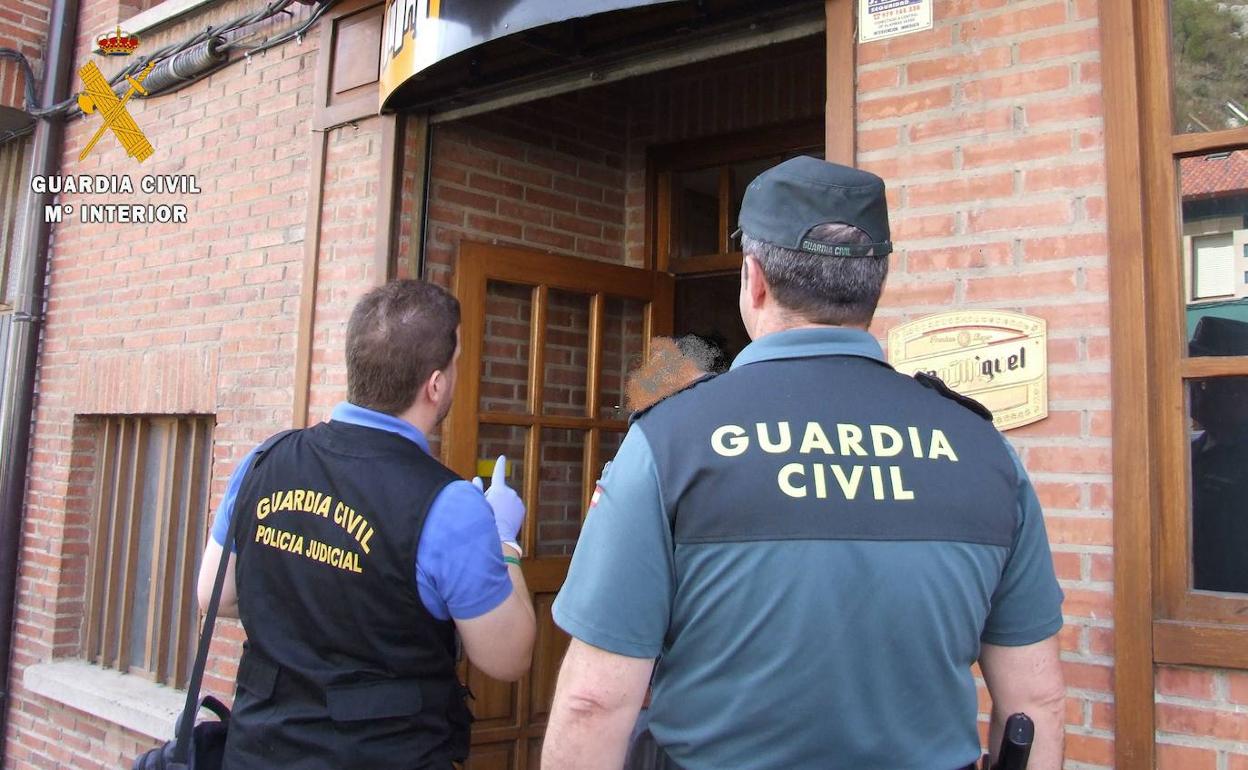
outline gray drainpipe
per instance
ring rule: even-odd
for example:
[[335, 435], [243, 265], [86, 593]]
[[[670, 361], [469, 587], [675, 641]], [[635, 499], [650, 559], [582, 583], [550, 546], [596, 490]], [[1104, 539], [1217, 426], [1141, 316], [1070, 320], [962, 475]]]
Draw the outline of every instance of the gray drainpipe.
[[[53, 196], [32, 194], [27, 207], [18, 283], [15, 294], [9, 349], [5, 364], [6, 398], [0, 406], [8, 416], [5, 433], [0, 438], [0, 688], [0, 736], [4, 736], [11, 690], [9, 683], [19, 559], [41, 326], [45, 305], [45, 285], [49, 256], [50, 224], [44, 221], [43, 208]], [[54, 0], [51, 9], [40, 106], [48, 107], [69, 98], [80, 0]], [[64, 117], [39, 118], [33, 141], [32, 174], [55, 175], [60, 171], [64, 132]], [[7, 745], [0, 741], [0, 765]]]

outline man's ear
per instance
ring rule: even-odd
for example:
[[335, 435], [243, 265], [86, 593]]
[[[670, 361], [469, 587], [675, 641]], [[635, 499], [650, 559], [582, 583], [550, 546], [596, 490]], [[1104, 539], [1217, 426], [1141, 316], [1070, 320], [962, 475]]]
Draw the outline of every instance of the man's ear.
[[443, 390], [449, 386], [448, 378], [443, 370], [435, 370], [430, 376], [424, 385], [423, 392], [427, 399], [432, 403], [438, 403]]
[[754, 257], [748, 255], [743, 258], [742, 271], [742, 279], [744, 292], [750, 302], [750, 306], [756, 309], [762, 306], [769, 292], [769, 288], [760, 262]]

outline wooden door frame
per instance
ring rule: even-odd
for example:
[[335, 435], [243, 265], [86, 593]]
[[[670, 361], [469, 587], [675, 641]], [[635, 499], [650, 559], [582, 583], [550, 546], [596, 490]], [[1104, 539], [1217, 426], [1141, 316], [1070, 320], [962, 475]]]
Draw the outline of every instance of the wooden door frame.
[[1099, 12], [1104, 103], [1111, 335], [1112, 466], [1114, 583], [1113, 588], [1114, 640], [1115, 758], [1117, 767], [1153, 767], [1155, 736], [1153, 640], [1153, 570], [1152, 529], [1158, 494], [1149, 463], [1140, 459], [1152, 457], [1149, 424], [1150, 363], [1147, 331], [1139, 328], [1140, 319], [1146, 318], [1146, 263], [1142, 256], [1148, 253], [1143, 211], [1144, 196], [1140, 80], [1136, 9], [1132, 0], [1102, 0]]
[[825, 159], [851, 166], [856, 166], [856, 69], [857, 33], [855, 12], [856, 0], [825, 0], [826, 46]]
[[1184, 584], [1190, 562], [1183, 547], [1188, 529], [1185, 504], [1189, 467], [1180, 450], [1186, 415], [1182, 386], [1183, 379], [1241, 373], [1243, 360], [1184, 359], [1185, 336], [1178, 298], [1179, 267], [1171, 263], [1179, 238], [1177, 208], [1179, 201], [1176, 157], [1248, 144], [1248, 129], [1176, 135], [1168, 120], [1170, 95], [1169, 27], [1164, 0], [1103, 0], [1099, 7], [1106, 139], [1110, 289], [1114, 529], [1114, 639], [1115, 753], [1118, 767], [1152, 767], [1155, 755], [1155, 666], [1184, 663], [1219, 668], [1248, 667], [1243, 641], [1248, 635], [1246, 627], [1210, 621], [1228, 618], [1225, 599], [1194, 598]]
[[[583, 496], [580, 515], [582, 522], [602, 463], [600, 440], [604, 430], [622, 434], [629, 428], [626, 420], [602, 416], [600, 392], [608, 297], [632, 298], [649, 304], [639, 336], [644, 356], [654, 335], [670, 333], [674, 295], [674, 278], [658, 271], [547, 253], [527, 247], [460, 241], [452, 287], [461, 304], [460, 361], [452, 409], [443, 424], [443, 453], [447, 466], [464, 477], [475, 474], [481, 424], [512, 426], [526, 430], [522, 495], [535, 512], [539, 497], [542, 427], [568, 428], [584, 432], [580, 486]], [[481, 411], [480, 400], [489, 280], [531, 288], [527, 356], [527, 397], [523, 412]], [[558, 290], [588, 294], [585, 407], [577, 416], [549, 415], [544, 407], [547, 296]], [[562, 651], [560, 632], [548, 622], [539, 622], [539, 638], [531, 671], [516, 686], [511, 722], [490, 724], [485, 732], [474, 733], [473, 750], [497, 745], [518, 746], [520, 752], [546, 728], [543, 715], [533, 704], [547, 704]], [[548, 600], [560, 589], [572, 558], [568, 555], [539, 555], [538, 521], [529, 515], [518, 537], [528, 555], [521, 564], [530, 593]], [[494, 684], [488, 683], [483, 699], [488, 700]], [[519, 758], [520, 767], [531, 767], [526, 758]], [[545, 618], [545, 610], [538, 606], [539, 618]]]

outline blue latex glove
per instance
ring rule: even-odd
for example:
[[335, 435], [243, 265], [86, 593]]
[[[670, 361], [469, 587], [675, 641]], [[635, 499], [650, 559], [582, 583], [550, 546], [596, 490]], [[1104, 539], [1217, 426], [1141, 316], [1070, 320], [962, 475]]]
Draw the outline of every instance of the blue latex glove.
[[486, 499], [493, 511], [498, 532], [502, 543], [513, 548], [520, 554], [521, 550], [516, 540], [526, 512], [524, 504], [519, 496], [506, 482], [506, 455], [500, 455], [494, 467], [490, 487], [485, 491], [481, 477], [474, 477], [472, 482], [475, 487], [483, 491]]

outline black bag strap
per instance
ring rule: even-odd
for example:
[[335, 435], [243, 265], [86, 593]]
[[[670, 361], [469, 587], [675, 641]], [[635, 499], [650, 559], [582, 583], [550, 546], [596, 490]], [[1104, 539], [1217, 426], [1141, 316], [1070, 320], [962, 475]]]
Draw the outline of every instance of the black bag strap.
[[[207, 608], [190, 680], [188, 684], [186, 701], [175, 732], [175, 741], [172, 762], [187, 765], [190, 747], [190, 740], [195, 718], [200, 706], [199, 695], [218, 610], [225, 577], [229, 563], [240, 518], [240, 512], [236, 507], [232, 512], [227, 534], [218, 566], [210, 601]], [[267, 451], [298, 429], [291, 429], [272, 436], [257, 449], [248, 472], [255, 469]], [[220, 710], [211, 707], [215, 705], [225, 708], [213, 697], [213, 703], [207, 705], [219, 716]]]

